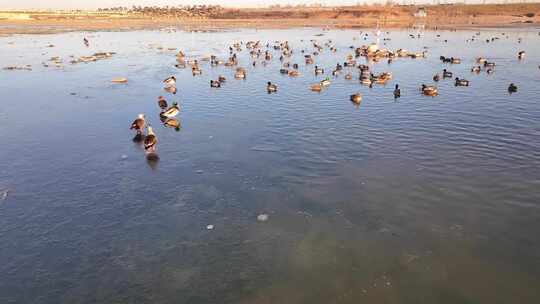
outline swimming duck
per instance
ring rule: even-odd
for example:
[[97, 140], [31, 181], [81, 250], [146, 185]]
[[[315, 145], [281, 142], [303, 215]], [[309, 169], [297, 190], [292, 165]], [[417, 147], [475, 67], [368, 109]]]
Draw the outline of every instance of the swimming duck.
[[347, 73], [344, 78], [347, 80], [351, 80], [352, 78], [352, 74], [351, 73]]
[[431, 96], [437, 96], [438, 94], [438, 89], [434, 86], [427, 86], [424, 84], [422, 84], [421, 90], [424, 95]]
[[484, 67], [495, 67], [496, 64], [494, 62], [490, 62], [486, 61], [484, 63]]
[[171, 107], [164, 111], [160, 113], [160, 116], [163, 117], [170, 118], [174, 117], [179, 114], [180, 110], [180, 109], [177, 102], [174, 102]]
[[127, 83], [128, 81], [128, 79], [126, 78], [115, 78], [111, 80], [111, 82], [116, 83]]
[[200, 68], [196, 67], [192, 67], [192, 74], [193, 76], [197, 75], [201, 75], [202, 74], [202, 70]]
[[315, 84], [314, 84], [310, 86], [310, 89], [313, 91], [318, 92], [322, 91], [322, 85], [319, 83]]
[[299, 72], [296, 70], [292, 70], [288, 72], [288, 75], [292, 77], [295, 77], [300, 76], [300, 72]]
[[479, 66], [474, 66], [471, 68], [471, 72], [479, 73], [481, 71], [481, 67]]
[[488, 68], [486, 71], [487, 74], [491, 74], [495, 71], [491, 68]]
[[163, 83], [164, 83], [168, 86], [175, 86], [176, 84], [176, 77], [174, 76], [172, 76], [168, 78], [163, 81]]
[[218, 88], [221, 87], [221, 83], [218, 81], [210, 80], [210, 87], [214, 88]]
[[525, 55], [525, 51], [522, 51], [518, 52], [518, 59], [524, 59]]
[[455, 79], [455, 86], [469, 86], [469, 81], [464, 79], [461, 79], [457, 77]]
[[437, 74], [433, 76], [433, 81], [438, 82], [440, 80], [440, 76], [441, 75]]
[[315, 66], [315, 75], [325, 74], [324, 73], [324, 69], [317, 66]]
[[396, 84], [395, 87], [394, 92], [393, 90], [394, 98], [400, 98], [401, 94], [400, 89], [398, 84]]
[[150, 126], [148, 126], [147, 129], [147, 134], [144, 140], [144, 147], [146, 151], [151, 152], [155, 151], [157, 143], [157, 138], [154, 132], [153, 133], [153, 128]]
[[237, 70], [235, 74], [235, 78], [238, 79], [245, 79], [246, 77], [246, 71], [244, 69], [240, 68], [238, 69]]
[[358, 104], [362, 101], [362, 95], [360, 93], [357, 93], [350, 95], [350, 99], [353, 103]]
[[443, 69], [443, 78], [451, 78], [453, 75], [453, 73], [449, 71], [448, 71], [445, 69]]
[[288, 74], [289, 72], [289, 70], [285, 69], [280, 69], [280, 73], [283, 74]]
[[223, 76], [221, 74], [218, 78], [218, 80], [221, 84], [222, 83], [226, 81], [226, 78]]
[[164, 126], [168, 127], [173, 128], [177, 131], [181, 130], [180, 129], [180, 121], [175, 118], [168, 118], [163, 122]]
[[158, 106], [163, 110], [167, 108], [168, 106], [167, 102], [163, 96], [159, 96], [158, 99]]
[[164, 90], [170, 93], [175, 94], [177, 93], [177, 90], [176, 86], [168, 86], [164, 88]]
[[136, 130], [137, 134], [141, 134], [146, 124], [145, 118], [144, 114], [139, 114], [137, 118], [135, 119], [131, 125], [130, 130]]
[[329, 86], [331, 83], [330, 79], [328, 77], [326, 78], [320, 82], [320, 85], [323, 86]]
[[508, 92], [511, 93], [517, 92], [517, 88], [518, 89], [516, 85], [513, 83], [511, 83], [508, 88]]
[[277, 88], [278, 89], [276, 84], [271, 84], [273, 83], [269, 82], [267, 84], [267, 90], [269, 93], [273, 92], [277, 92]]
[[487, 59], [483, 57], [479, 57], [476, 59], [477, 63], [482, 64], [484, 64], [487, 60]]
[[452, 56], [451, 61], [451, 63], [454, 64], [460, 64], [461, 62], [462, 61], [458, 58], [453, 58]]

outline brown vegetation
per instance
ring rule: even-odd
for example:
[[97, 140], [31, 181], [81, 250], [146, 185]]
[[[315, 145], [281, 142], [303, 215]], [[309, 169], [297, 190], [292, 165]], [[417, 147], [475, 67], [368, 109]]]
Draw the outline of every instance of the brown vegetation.
[[540, 24], [540, 3], [526, 4], [454, 5], [438, 5], [426, 6], [427, 17], [419, 18], [413, 15], [419, 10], [420, 6], [384, 5], [329, 7], [276, 7], [256, 9], [234, 9], [215, 6], [141, 7], [101, 9], [95, 12], [74, 11], [70, 12], [0, 12], [0, 25], [10, 25], [10, 27], [0, 27], [0, 34], [19, 33], [42, 33], [54, 31], [83, 30], [123, 30], [172, 26], [192, 28], [271, 27], [317, 26], [340, 27], [371, 27], [375, 26], [396, 27], [407, 27], [419, 23], [429, 27], [492, 26], [507, 26]]

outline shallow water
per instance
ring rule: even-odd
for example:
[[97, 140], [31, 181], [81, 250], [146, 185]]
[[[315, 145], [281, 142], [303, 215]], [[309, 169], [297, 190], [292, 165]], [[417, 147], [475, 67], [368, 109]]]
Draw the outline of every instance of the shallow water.
[[[397, 59], [392, 63], [369, 63], [376, 72], [391, 71], [395, 77], [385, 86], [375, 85], [372, 89], [340, 76], [322, 93], [310, 92], [309, 85], [323, 78], [304, 65], [300, 48], [310, 49], [309, 39], [332, 39], [339, 52], [325, 51], [314, 60], [328, 71], [353, 51], [348, 46], [365, 44], [358, 31], [330, 31], [320, 38], [316, 29], [246, 30], [215, 33], [171, 33], [151, 31], [87, 33], [91, 44], [87, 49], [82, 43], [83, 33], [0, 37], [0, 66], [32, 64], [33, 71], [0, 71], [0, 160], [0, 191], [8, 190], [0, 199], [0, 303], [496, 303], [540, 303], [540, 85], [540, 37], [537, 30], [482, 30], [478, 41], [465, 43], [476, 31], [427, 32], [419, 39], [408, 38], [411, 31], [391, 31], [385, 48], [421, 51], [428, 46], [426, 59]], [[234, 80], [232, 68], [203, 66], [203, 76], [192, 76], [190, 71], [173, 68], [175, 51], [159, 50], [157, 46], [181, 48], [191, 59], [214, 54], [225, 60], [230, 42], [254, 40], [271, 41], [289, 39], [303, 76], [296, 78], [280, 75], [277, 51], [270, 65], [252, 67], [246, 50], [238, 56], [248, 71], [247, 80]], [[147, 162], [142, 148], [133, 142], [129, 125], [138, 113], [145, 113], [158, 135], [159, 162]], [[472, 81], [470, 87], [454, 87], [452, 80], [439, 81], [440, 96], [433, 98], [420, 95], [418, 87], [444, 68]], [[160, 125], [156, 100], [159, 95], [182, 104], [180, 132]], [[100, 51], [118, 52], [110, 59], [86, 64], [68, 65], [69, 55], [81, 56]], [[485, 56], [497, 63], [495, 74], [473, 74], [469, 71], [477, 56]], [[162, 79], [176, 74], [179, 91], [175, 96], [163, 91]], [[229, 78], [221, 89], [210, 89], [208, 82], [222, 73]], [[52, 56], [61, 56], [66, 63], [63, 68], [40, 66]], [[443, 65], [439, 55], [462, 57], [461, 65]], [[349, 102], [349, 95], [358, 91], [365, 97], [358, 108]], [[270, 95], [264, 90], [267, 80], [279, 84], [279, 93]], [[392, 93], [395, 82], [401, 85], [402, 97], [394, 101]], [[517, 83], [519, 91], [511, 96], [505, 91], [511, 81]], [[129, 77], [127, 85], [111, 84], [113, 77]], [[486, 44], [487, 37], [502, 37], [504, 31], [509, 37]], [[518, 62], [516, 55], [519, 50], [527, 51], [526, 59]], [[267, 222], [256, 221], [258, 214], [269, 214]]]

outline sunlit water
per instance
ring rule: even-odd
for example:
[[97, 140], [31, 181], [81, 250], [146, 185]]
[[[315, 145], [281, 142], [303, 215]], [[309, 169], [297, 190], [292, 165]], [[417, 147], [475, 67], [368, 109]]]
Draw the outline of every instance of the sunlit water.
[[[312, 50], [309, 39], [333, 40], [338, 52], [324, 51], [314, 60], [328, 71], [353, 51], [348, 47], [366, 44], [358, 31], [330, 31], [320, 38], [316, 29], [248, 30], [211, 33], [158, 32], [88, 33], [90, 48], [82, 44], [83, 33], [0, 38], [0, 66], [32, 64], [33, 71], [0, 71], [0, 191], [8, 190], [0, 202], [0, 303], [491, 303], [540, 303], [540, 37], [537, 30], [483, 30], [475, 42], [465, 43], [476, 31], [428, 32], [420, 39], [408, 38], [413, 31], [392, 31], [384, 48], [428, 51], [428, 59], [399, 59], [370, 65], [375, 72], [391, 71], [395, 77], [387, 85], [361, 86], [354, 68], [355, 81], [339, 77], [322, 93], [311, 92], [308, 86], [320, 80], [304, 62], [300, 49]], [[192, 77], [190, 70], [175, 69], [175, 51], [159, 50], [157, 46], [181, 48], [191, 59], [214, 54], [226, 60], [231, 42], [252, 40], [271, 41], [288, 39], [295, 52], [290, 62], [300, 63], [301, 78], [281, 76], [277, 50], [270, 65], [252, 67], [246, 50], [240, 53], [240, 64], [248, 68], [247, 80], [234, 80], [232, 68], [203, 66], [203, 76]], [[138, 113], [145, 113], [158, 135], [159, 162], [148, 163], [141, 147], [133, 142], [129, 125]], [[445, 68], [471, 81], [471, 87], [455, 87], [452, 79], [439, 82], [440, 97], [423, 97], [417, 88]], [[160, 125], [156, 100], [159, 94], [182, 105], [180, 132]], [[70, 66], [68, 55], [82, 56], [99, 51], [118, 52], [112, 59]], [[494, 74], [471, 74], [470, 69], [479, 55], [498, 63]], [[176, 74], [179, 91], [175, 96], [163, 91], [162, 79]], [[208, 82], [222, 73], [229, 79], [221, 89], [211, 89]], [[52, 56], [62, 56], [65, 68], [41, 66]], [[462, 65], [443, 65], [439, 55], [462, 57]], [[359, 108], [349, 102], [349, 95], [359, 91], [365, 96]], [[280, 85], [277, 94], [268, 95], [264, 86], [268, 80]], [[400, 84], [403, 96], [395, 101], [391, 93], [396, 82]], [[129, 84], [111, 84], [113, 77], [128, 77]], [[517, 83], [519, 92], [508, 95], [508, 83]], [[505, 33], [510, 37], [489, 43], [484, 40]], [[526, 50], [526, 60], [517, 61], [517, 51]], [[266, 222], [257, 221], [258, 214], [269, 214]]]

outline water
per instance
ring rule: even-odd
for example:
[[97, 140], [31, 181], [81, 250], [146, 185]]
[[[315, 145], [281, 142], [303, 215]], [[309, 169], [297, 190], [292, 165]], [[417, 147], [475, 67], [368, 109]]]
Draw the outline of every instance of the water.
[[[321, 79], [303, 64], [301, 48], [310, 46], [309, 39], [332, 39], [339, 52], [324, 51], [315, 61], [328, 71], [352, 51], [348, 46], [365, 44], [358, 31], [330, 31], [320, 38], [316, 29], [246, 30], [210, 33], [169, 33], [152, 31], [91, 33], [89, 49], [82, 44], [83, 33], [0, 37], [0, 66], [32, 64], [33, 71], [0, 71], [0, 160], [0, 190], [9, 190], [0, 205], [0, 303], [509, 303], [538, 303], [540, 282], [540, 85], [540, 37], [535, 30], [482, 30], [479, 41], [465, 43], [476, 31], [428, 32], [420, 39], [409, 39], [409, 31], [391, 31], [386, 47], [421, 51], [428, 46], [428, 59], [396, 59], [390, 66], [385, 61], [371, 65], [376, 72], [391, 71], [395, 77], [386, 86], [376, 85], [371, 89], [339, 76], [322, 94], [309, 91], [309, 85]], [[156, 46], [177, 47], [193, 58], [214, 54], [226, 59], [228, 45], [234, 41], [289, 39], [303, 75], [293, 79], [279, 74], [278, 54], [269, 66], [250, 67], [246, 50], [239, 57], [248, 72], [247, 80], [234, 80], [231, 68], [203, 66], [203, 76], [193, 77], [190, 71], [173, 68], [175, 51], [159, 50]], [[142, 148], [133, 142], [129, 126], [138, 113], [145, 113], [157, 133], [160, 162], [147, 162]], [[470, 87], [454, 87], [451, 80], [439, 82], [440, 97], [422, 97], [417, 88], [445, 67], [472, 82]], [[159, 94], [182, 105], [180, 132], [160, 125], [157, 103]], [[111, 59], [61, 68], [40, 66], [48, 58], [89, 55], [100, 50], [118, 52]], [[485, 56], [497, 63], [495, 74], [473, 74], [469, 71], [477, 56]], [[175, 96], [163, 91], [162, 79], [176, 74], [179, 91]], [[210, 89], [208, 82], [223, 73], [229, 79], [221, 89]], [[462, 57], [461, 65], [442, 65], [439, 55]], [[350, 103], [349, 95], [358, 91], [365, 96], [359, 108]], [[279, 84], [279, 93], [268, 95], [264, 88], [267, 80]], [[395, 82], [401, 85], [402, 97], [394, 101], [392, 93]], [[518, 84], [519, 92], [509, 95], [506, 90], [510, 81]], [[129, 77], [127, 85], [111, 84], [113, 77]], [[504, 33], [510, 36], [487, 44], [484, 39]], [[519, 49], [528, 52], [521, 63], [516, 58]], [[258, 214], [269, 214], [266, 222], [257, 221]]]

